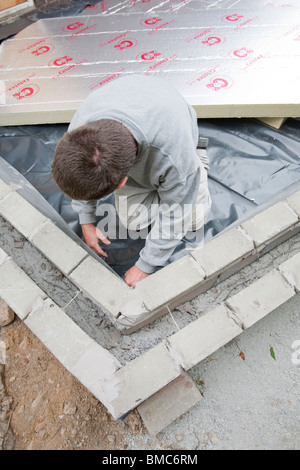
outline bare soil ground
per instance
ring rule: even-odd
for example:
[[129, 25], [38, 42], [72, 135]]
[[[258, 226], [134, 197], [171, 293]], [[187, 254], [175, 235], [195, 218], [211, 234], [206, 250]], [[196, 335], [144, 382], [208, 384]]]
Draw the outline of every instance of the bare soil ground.
[[146, 432], [138, 412], [131, 413], [123, 422], [114, 421], [104, 406], [63, 367], [60, 363], [20, 320], [16, 317], [15, 321], [4, 327], [0, 328], [0, 337], [2, 349], [2, 360], [5, 364], [0, 365], [0, 449], [9, 450], [120, 450], [128, 448], [125, 442], [127, 436], [137, 436]]

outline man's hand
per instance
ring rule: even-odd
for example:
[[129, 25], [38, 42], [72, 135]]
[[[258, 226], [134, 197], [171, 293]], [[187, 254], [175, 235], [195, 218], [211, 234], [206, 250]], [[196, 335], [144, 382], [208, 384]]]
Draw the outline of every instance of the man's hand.
[[99, 244], [99, 240], [103, 242], [104, 244], [108, 245], [111, 243], [104, 235], [99, 229], [92, 224], [82, 224], [81, 226], [85, 242], [93, 251], [103, 257], [107, 258], [108, 256], [102, 249]]
[[149, 274], [145, 273], [138, 268], [138, 267], [134, 265], [126, 272], [125, 277], [125, 282], [130, 286], [134, 286], [136, 283], [149, 276]]

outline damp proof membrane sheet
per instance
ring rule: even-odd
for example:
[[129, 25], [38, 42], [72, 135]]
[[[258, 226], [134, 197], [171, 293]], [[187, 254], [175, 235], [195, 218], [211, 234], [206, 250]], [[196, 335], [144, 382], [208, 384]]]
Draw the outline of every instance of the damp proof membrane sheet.
[[6, 125], [69, 122], [77, 108], [89, 93], [124, 75], [133, 73], [159, 76], [175, 86], [195, 108], [199, 118], [232, 117], [280, 117], [299, 116], [300, 102], [300, 6], [298, 0], [225, 0], [221, 1], [205, 0], [176, 1], [142, 0], [120, 2], [108, 0], [84, 9], [78, 16], [42, 19], [31, 25], [12, 38], [2, 43], [0, 51], [0, 125]]
[[[199, 134], [209, 138], [207, 152], [210, 162], [210, 166], [208, 183], [212, 201], [212, 207], [205, 226], [205, 241], [209, 240], [228, 228], [253, 216], [259, 211], [292, 194], [300, 189], [300, 119], [293, 118], [286, 121], [279, 130], [272, 129], [255, 119], [220, 119], [198, 120]], [[62, 220], [81, 240], [82, 234], [77, 215], [73, 210], [70, 198], [62, 193], [53, 178], [51, 166], [57, 143], [67, 129], [67, 124], [0, 127], [0, 178], [1, 176], [1, 157], [35, 188], [36, 192], [24, 190], [24, 197], [67, 232]], [[114, 231], [119, 234], [119, 219], [115, 226], [111, 225], [111, 231], [106, 224], [101, 228], [112, 243], [104, 248], [108, 255], [106, 262], [122, 278], [130, 267], [134, 265], [145, 242], [144, 238], [122, 237], [115, 237]], [[104, 208], [109, 204], [114, 205], [113, 194], [98, 202], [97, 222], [108, 220]], [[10, 176], [2, 173], [4, 181], [11, 181]], [[177, 248], [177, 252], [184, 249], [184, 243], [180, 243]]]

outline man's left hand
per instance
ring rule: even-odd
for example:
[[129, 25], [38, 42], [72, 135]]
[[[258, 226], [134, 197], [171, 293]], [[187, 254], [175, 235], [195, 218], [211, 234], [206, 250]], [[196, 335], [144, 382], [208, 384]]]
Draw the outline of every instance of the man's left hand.
[[145, 273], [138, 268], [138, 267], [134, 265], [126, 272], [125, 277], [125, 282], [130, 286], [134, 286], [136, 283], [149, 276], [149, 274]]

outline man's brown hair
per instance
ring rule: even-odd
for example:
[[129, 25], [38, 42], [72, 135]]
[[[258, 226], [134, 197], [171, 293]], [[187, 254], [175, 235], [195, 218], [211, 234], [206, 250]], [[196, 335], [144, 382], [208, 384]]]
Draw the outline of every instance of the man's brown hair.
[[88, 123], [70, 132], [66, 132], [57, 145], [52, 166], [53, 175], [61, 190], [73, 199], [84, 200], [97, 200], [113, 192], [128, 173], [136, 161], [137, 149], [135, 140], [129, 130], [119, 122], [111, 119], [103, 119]]

